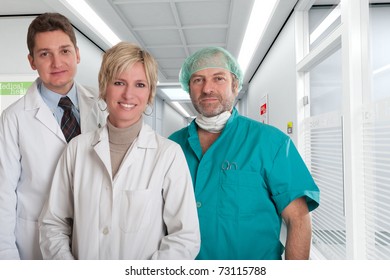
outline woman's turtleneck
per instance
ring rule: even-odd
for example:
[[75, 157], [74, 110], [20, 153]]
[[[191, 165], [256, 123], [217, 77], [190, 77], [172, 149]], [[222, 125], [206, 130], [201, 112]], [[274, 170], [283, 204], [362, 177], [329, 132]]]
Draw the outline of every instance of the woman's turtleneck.
[[125, 128], [118, 128], [111, 124], [108, 117], [107, 119], [107, 123], [109, 139], [110, 153], [113, 179], [116, 174], [127, 151], [135, 139], [138, 135], [141, 129], [142, 125], [142, 116], [137, 122], [129, 127]]

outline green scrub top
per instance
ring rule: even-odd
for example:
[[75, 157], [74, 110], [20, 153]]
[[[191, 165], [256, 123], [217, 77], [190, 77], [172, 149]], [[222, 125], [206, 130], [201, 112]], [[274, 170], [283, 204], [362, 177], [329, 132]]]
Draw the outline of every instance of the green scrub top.
[[235, 108], [220, 136], [203, 155], [197, 132], [197, 126], [194, 120], [188, 127], [175, 132], [169, 138], [181, 145], [186, 157], [192, 177], [197, 204], [201, 235], [201, 249], [196, 259], [281, 259], [285, 247], [280, 241], [280, 233], [282, 221], [281, 213], [288, 204], [299, 197], [305, 197], [310, 211], [314, 210], [319, 204], [319, 190], [292, 141], [288, 136], [276, 128], [239, 115]]

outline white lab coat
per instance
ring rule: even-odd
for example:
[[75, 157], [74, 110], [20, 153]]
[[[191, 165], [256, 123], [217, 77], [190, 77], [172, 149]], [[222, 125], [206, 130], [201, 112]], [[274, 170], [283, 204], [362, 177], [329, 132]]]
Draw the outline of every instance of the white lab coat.
[[197, 256], [200, 246], [199, 226], [191, 176], [183, 153], [179, 145], [157, 134], [148, 125], [143, 124], [140, 133], [127, 152], [113, 180], [107, 127], [80, 136], [71, 141], [60, 160], [54, 175], [50, 196], [47, 204], [42, 212], [42, 222], [40, 228], [40, 243], [44, 259], [193, 259]]
[[[37, 79], [28, 90], [26, 95], [10, 106], [2, 113], [0, 123], [0, 259], [43, 259], [39, 248], [38, 219], [45, 201], [48, 196], [53, 174], [59, 158], [67, 144], [60, 127], [48, 106], [46, 105], [38, 91], [37, 86], [40, 81]], [[80, 111], [81, 132], [95, 130], [105, 124], [107, 113], [100, 110], [98, 106], [97, 92], [76, 84]]]

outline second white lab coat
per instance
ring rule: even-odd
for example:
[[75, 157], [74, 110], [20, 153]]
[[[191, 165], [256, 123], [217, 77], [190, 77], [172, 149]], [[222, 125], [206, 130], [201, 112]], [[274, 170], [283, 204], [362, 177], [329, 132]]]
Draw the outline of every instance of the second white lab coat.
[[40, 228], [41, 249], [45, 259], [194, 259], [199, 252], [200, 244], [200, 237], [197, 213], [191, 177], [184, 155], [179, 145], [159, 135], [144, 123], [139, 135], [127, 152], [117, 173], [112, 180], [110, 153], [107, 126], [93, 133], [89, 133], [79, 136], [70, 142], [59, 162], [54, 177], [49, 200], [42, 213], [42, 222]]
[[[40, 81], [37, 79], [28, 90], [26, 95], [10, 106], [2, 113], [0, 121], [0, 259], [43, 259], [39, 248], [38, 229], [38, 219], [45, 201], [48, 196], [52, 177], [59, 158], [67, 144], [60, 127], [48, 106], [46, 105], [36, 87]], [[95, 130], [105, 124], [107, 113], [100, 110], [98, 106], [97, 92], [76, 84], [79, 104], [81, 132]]]

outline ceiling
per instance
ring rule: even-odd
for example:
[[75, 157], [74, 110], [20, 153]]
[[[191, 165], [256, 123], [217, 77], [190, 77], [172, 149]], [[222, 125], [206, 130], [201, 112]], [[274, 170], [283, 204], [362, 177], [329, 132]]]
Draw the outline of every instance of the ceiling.
[[[254, 0], [116, 0], [85, 0], [122, 40], [136, 42], [151, 53], [157, 60], [159, 67], [159, 80], [158, 95], [168, 103], [176, 100], [170, 100], [160, 89], [169, 86], [179, 87], [178, 82], [178, 76], [181, 65], [185, 58], [199, 49], [206, 46], [219, 46], [225, 48], [237, 58], [239, 52]], [[98, 35], [94, 27], [90, 26], [73, 11], [66, 6], [59, 0], [0, 0], [0, 15], [39, 14], [45, 12], [60, 12], [69, 18], [74, 26], [88, 37], [104, 51], [111, 46]], [[246, 85], [250, 80], [298, 0], [280, 0], [264, 33], [244, 77], [244, 86], [239, 97], [246, 93]], [[190, 102], [191, 101], [179, 100], [182, 105], [192, 115], [196, 114]]]

